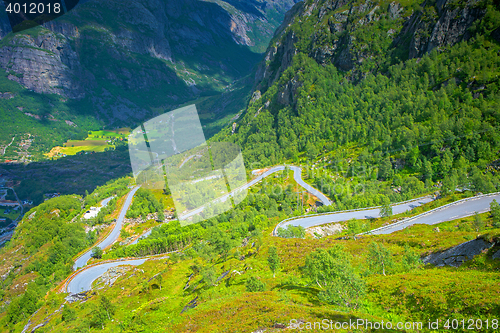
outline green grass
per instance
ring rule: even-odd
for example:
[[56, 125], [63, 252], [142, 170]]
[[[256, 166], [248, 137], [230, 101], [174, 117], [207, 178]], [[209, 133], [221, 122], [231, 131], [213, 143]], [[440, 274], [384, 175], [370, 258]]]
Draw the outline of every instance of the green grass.
[[[206, 263], [200, 257], [174, 262], [170, 260], [151, 260], [138, 267], [133, 267], [115, 282], [112, 287], [104, 286], [86, 302], [77, 302], [70, 305], [78, 314], [79, 321], [62, 322], [60, 313], [55, 314], [44, 329], [48, 331], [68, 332], [74, 329], [87, 329], [101, 297], [106, 296], [112, 303], [116, 311], [112, 321], [106, 321], [103, 332], [125, 331], [220, 332], [250, 332], [260, 328], [270, 328], [276, 323], [288, 325], [291, 319], [301, 319], [305, 321], [320, 321], [325, 318], [335, 321], [346, 321], [359, 318], [374, 321], [420, 321], [470, 318], [493, 319], [500, 309], [500, 302], [496, 296], [500, 291], [497, 271], [500, 267], [500, 260], [491, 260], [490, 255], [499, 248], [479, 255], [459, 268], [427, 266], [409, 271], [402, 271], [401, 259], [406, 243], [420, 255], [443, 250], [479, 236], [497, 240], [500, 230], [492, 227], [488, 214], [482, 214], [487, 226], [480, 233], [473, 229], [472, 218], [463, 219], [439, 224], [440, 232], [432, 230], [437, 226], [419, 225], [389, 235], [367, 236], [357, 240], [336, 241], [334, 237], [326, 237], [318, 240], [308, 239], [282, 239], [269, 236], [271, 228], [263, 233], [262, 246], [255, 248], [250, 245], [232, 249], [227, 258], [215, 257], [212, 263]], [[347, 251], [353, 254], [353, 263], [363, 272], [366, 266], [367, 245], [373, 241], [382, 243], [392, 251], [396, 268], [386, 276], [370, 274], [364, 278], [369, 289], [362, 307], [356, 311], [323, 304], [317, 297], [318, 289], [315, 285], [308, 285], [301, 272], [307, 255], [321, 248], [328, 248], [337, 243], [342, 244]], [[217, 277], [228, 270], [232, 273], [214, 286], [206, 285], [196, 267], [213, 266]], [[281, 268], [274, 279], [266, 263], [269, 246], [276, 246], [281, 260]], [[265, 292], [249, 293], [245, 290], [245, 280], [254, 275], [266, 285]], [[58, 307], [47, 303], [32, 319], [32, 323], [38, 323]], [[197, 296], [198, 306], [181, 314], [182, 309]], [[184, 290], [189, 277], [193, 272], [190, 287]], [[239, 255], [244, 255], [245, 259], [239, 261]]]
[[88, 140], [69, 140], [65, 145], [68, 147], [93, 146], [104, 146], [108, 145], [108, 144], [105, 139], [90, 139]]
[[105, 130], [97, 131], [93, 131], [90, 133], [88, 138], [106, 137], [109, 138], [117, 138], [125, 136], [129, 133], [129, 129], [118, 129], [120, 130], [110, 131]]
[[61, 146], [54, 147], [50, 152], [45, 155], [48, 157], [57, 157], [74, 155], [82, 151], [89, 152], [101, 152], [114, 147], [113, 141], [117, 139], [125, 138], [125, 135], [129, 133], [129, 129], [124, 128], [119, 130], [111, 131], [102, 130], [98, 131], [90, 131], [87, 138], [84, 140], [69, 140]]
[[[12, 220], [14, 220], [18, 217], [20, 212], [19, 210], [14, 210], [13, 208], [15, 207], [8, 207], [0, 206], [0, 217], [3, 218], [8, 218]], [[5, 212], [6, 210], [10, 210], [10, 213], [6, 214]]]

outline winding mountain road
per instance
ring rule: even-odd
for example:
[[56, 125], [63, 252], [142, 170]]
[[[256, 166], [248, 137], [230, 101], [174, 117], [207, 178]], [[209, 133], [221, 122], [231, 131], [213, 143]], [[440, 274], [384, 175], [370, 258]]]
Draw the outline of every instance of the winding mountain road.
[[[419, 223], [434, 224], [461, 218], [472, 215], [476, 212], [482, 213], [489, 210], [489, 204], [495, 199], [500, 202], [500, 193], [488, 194], [460, 200], [405, 220], [370, 231], [364, 234], [386, 234], [401, 230], [411, 225]], [[379, 217], [380, 213], [380, 207], [373, 207], [363, 209], [298, 217], [279, 222], [272, 234], [276, 235], [278, 227], [285, 227], [290, 224], [297, 226], [310, 227], [335, 222], [345, 221], [353, 218], [364, 219]], [[90, 290], [93, 282], [110, 268], [122, 265], [140, 265], [151, 258], [139, 258], [135, 259], [120, 260], [93, 265], [74, 273], [67, 283], [65, 291], [75, 293]], [[128, 195], [116, 224], [111, 234], [97, 246], [104, 248], [110, 245], [118, 237], [124, 216], [130, 205], [133, 196], [139, 187], [135, 187]], [[394, 214], [399, 214], [435, 200], [432, 196], [427, 196], [392, 205]], [[294, 173], [294, 178], [299, 184], [326, 204], [330, 204], [330, 200], [320, 192], [301, 180], [301, 168], [293, 166], [288, 166]], [[264, 178], [278, 171], [284, 170], [286, 166], [276, 166], [266, 171], [242, 187], [246, 189], [260, 181]], [[92, 251], [88, 251], [75, 262], [74, 268], [86, 265]], [[234, 191], [225, 196], [231, 195]]]
[[296, 182], [310, 193], [315, 196], [321, 201], [323, 205], [328, 206], [326, 205], [331, 205], [331, 201], [322, 193], [308, 184], [301, 178], [301, 174], [302, 170], [301, 168], [296, 166], [289, 165], [287, 166], [275, 166], [264, 172], [260, 175], [248, 183], [243, 187], [248, 188], [253, 185], [260, 181], [264, 178], [278, 171], [282, 171], [288, 167], [289, 169], [294, 171], [294, 179]]
[[389, 225], [369, 231], [365, 234], [387, 234], [398, 231], [415, 224], [424, 224], [431, 225], [463, 218], [474, 215], [476, 213], [483, 213], [490, 210], [489, 205], [494, 200], [500, 203], [500, 193], [496, 193], [494, 194], [478, 196], [457, 201], [450, 204], [432, 210], [414, 217]]
[[[477, 212], [482, 213], [489, 211], [489, 205], [494, 200], [500, 201], [500, 193], [494, 193], [487, 195], [481, 195], [456, 201], [452, 203], [401, 221], [362, 233], [367, 235], [388, 234], [401, 230], [415, 224], [425, 224], [432, 225], [467, 217], [473, 215]], [[380, 208], [374, 207], [360, 210], [344, 211], [339, 212], [298, 217], [286, 220], [279, 223], [273, 231], [273, 235], [276, 236], [278, 228], [284, 228], [288, 225], [301, 226], [305, 228], [331, 223], [347, 221], [351, 219], [367, 219], [380, 217]], [[428, 196], [402, 203], [392, 205], [394, 214], [399, 214], [432, 201], [432, 197]]]
[[[100, 276], [110, 268], [122, 265], [140, 265], [145, 262], [148, 258], [134, 259], [103, 263], [84, 268], [71, 277], [66, 287], [66, 291], [74, 293], [90, 290], [93, 282]], [[101, 242], [96, 245], [103, 249], [112, 244], [118, 238], [125, 215], [131, 203], [133, 196], [140, 186], [137, 186], [129, 193], [112, 232]], [[295, 181], [309, 192], [317, 197], [323, 204], [328, 205], [332, 203], [326, 196], [303, 181], [301, 177], [301, 168], [294, 166], [288, 166], [289, 169], [294, 170], [294, 177]], [[254, 185], [266, 177], [276, 172], [285, 170], [285, 166], [275, 166], [260, 175], [241, 187], [215, 200], [225, 200], [239, 191], [246, 189]], [[80, 267], [86, 266], [87, 262], [91, 258], [92, 248], [77, 259], [73, 267], [75, 271]], [[204, 209], [204, 205], [184, 215], [184, 219], [200, 212]], [[152, 231], [149, 231], [140, 237], [149, 235]], [[136, 239], [132, 244], [138, 243]]]
[[[133, 197], [136, 192], [141, 186], [135, 186], [129, 193], [122, 208], [118, 218], [113, 229], [109, 235], [103, 240], [99, 243], [77, 258], [73, 266], [73, 270], [76, 270], [80, 267], [84, 267], [87, 263], [90, 258], [91, 258], [92, 250], [95, 246], [97, 246], [103, 249], [109, 246], [118, 239], [122, 226], [125, 215], [131, 203]], [[106, 204], [110, 201], [108, 200], [105, 204]]]
[[[372, 207], [363, 209], [342, 211], [337, 212], [313, 215], [307, 215], [289, 219], [278, 224], [274, 230], [273, 233], [276, 237], [278, 228], [285, 228], [289, 225], [297, 226], [301, 226], [305, 228], [326, 224], [346, 221], [352, 219], [368, 219], [380, 217], [380, 207]], [[393, 214], [399, 214], [413, 209], [414, 208], [430, 202], [435, 199], [431, 196], [426, 196], [420, 198], [392, 205]]]
[[104, 274], [107, 270], [113, 267], [124, 265], [140, 265], [144, 263], [147, 259], [131, 259], [133, 260], [118, 261], [100, 264], [92, 266], [82, 271], [71, 279], [66, 288], [66, 292], [73, 293], [77, 293], [85, 291], [90, 290], [93, 282], [99, 277]]
[[[286, 167], [294, 171], [294, 179], [296, 182], [310, 193], [315, 196], [325, 205], [330, 205], [331, 201], [322, 193], [308, 184], [303, 181], [301, 177], [301, 168], [296, 166], [275, 166], [264, 172], [260, 175], [253, 179], [249, 182], [218, 198], [213, 200], [211, 203], [218, 202], [224, 202], [231, 196], [233, 196], [237, 193], [247, 189], [254, 185], [260, 181], [264, 178], [276, 172], [285, 170]], [[184, 220], [190, 217], [200, 213], [205, 209], [206, 205], [203, 205], [186, 213], [181, 216], [181, 220]]]

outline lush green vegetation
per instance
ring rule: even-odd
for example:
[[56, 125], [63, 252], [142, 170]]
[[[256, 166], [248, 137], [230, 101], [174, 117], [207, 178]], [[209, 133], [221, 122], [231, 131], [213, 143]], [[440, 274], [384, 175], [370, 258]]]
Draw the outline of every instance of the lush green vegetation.
[[285, 228], [280, 228], [277, 230], [277, 234], [279, 237], [288, 238], [304, 238], [305, 236], [305, 229], [301, 226], [294, 226], [290, 224]]
[[[102, 200], [111, 197], [119, 198], [129, 191], [129, 187], [131, 183], [131, 179], [127, 178], [121, 178], [116, 180], [110, 181], [106, 184], [102, 186], [98, 186], [90, 195], [87, 191], [85, 194], [84, 203], [85, 208], [89, 208], [90, 206], [94, 206], [98, 204]], [[108, 209], [110, 214], [115, 209]], [[111, 200], [109, 205], [113, 205], [112, 204], [114, 200]], [[116, 200], [115, 203], [116, 206]]]
[[[28, 211], [18, 226], [14, 235], [4, 248], [0, 249], [0, 255], [5, 259], [1, 266], [5, 278], [1, 282], [2, 290], [1, 294], [3, 315], [0, 319], [4, 327], [13, 327], [17, 322], [26, 318], [39, 308], [44, 295], [51, 289], [67, 277], [73, 271], [74, 257], [83, 250], [94, 244], [97, 240], [100, 231], [91, 231], [85, 232], [84, 225], [79, 218], [86, 209], [106, 198], [113, 196], [121, 197], [128, 191], [129, 179], [122, 178], [97, 188], [93, 193], [86, 195], [85, 199], [75, 195], [60, 196], [49, 200]], [[100, 211], [106, 216], [116, 209], [116, 198], [109, 202], [108, 206]], [[94, 256], [98, 257], [103, 254], [97, 252]]]
[[[312, 183], [336, 200], [331, 210], [382, 205], [387, 197], [394, 203], [432, 191], [433, 185], [442, 181], [444, 194], [458, 186], [471, 188], [479, 192], [491, 192], [500, 188], [496, 164], [490, 164], [497, 159], [500, 142], [498, 122], [500, 115], [498, 107], [500, 62], [498, 55], [500, 44], [488, 34], [500, 24], [490, 18], [498, 16], [500, 9], [488, 5], [486, 18], [475, 26], [487, 27], [474, 29], [479, 32], [471, 39], [425, 55], [421, 58], [403, 61], [390, 56], [391, 44], [384, 46], [385, 53], [368, 61], [375, 64], [374, 69], [365, 72], [362, 80], [352, 80], [349, 72], [342, 72], [332, 64], [318, 64], [309, 54], [312, 48], [311, 37], [318, 38], [319, 28], [315, 14], [296, 22], [289, 29], [296, 34], [298, 53], [294, 56], [292, 64], [260, 99], [250, 104], [238, 127], [236, 135], [228, 135], [229, 129], [221, 133], [219, 139], [234, 141], [242, 146], [247, 163], [253, 167], [272, 165], [285, 161], [294, 162], [314, 161], [316, 168], [309, 173]], [[356, 33], [372, 36], [385, 33], [377, 22]], [[293, 81], [296, 88], [291, 101], [285, 103], [282, 97]], [[371, 40], [368, 45], [381, 45], [377, 40]]]
[[[453, 167], [461, 174], [476, 174], [478, 178], [495, 156], [499, 144], [497, 127], [498, 111], [495, 107], [498, 97], [494, 87], [487, 96], [480, 95], [474, 99], [471, 91], [451, 82], [434, 92], [424, 78], [439, 76], [423, 66], [427, 63], [433, 68], [440, 64], [449, 62], [453, 73], [461, 60], [468, 59], [471, 48], [476, 49], [479, 55], [476, 70], [468, 74], [472, 77], [476, 72], [488, 71], [497, 48], [493, 45], [488, 48], [482, 46], [483, 40], [479, 38], [468, 43], [462, 43], [443, 54], [433, 53], [420, 62], [412, 61], [390, 67], [391, 77], [370, 75], [357, 86], [345, 81], [333, 65], [323, 68], [307, 56], [299, 54], [295, 59], [294, 66], [287, 70], [279, 83], [275, 84], [262, 98], [263, 102], [267, 99], [275, 100], [276, 89], [298, 73], [303, 82], [296, 107], [280, 108], [278, 103], [271, 104], [270, 110], [263, 111], [247, 126], [242, 126], [236, 140], [245, 147], [244, 153], [249, 160], [258, 160], [265, 166], [287, 158], [296, 159], [299, 152], [334, 152], [333, 159], [341, 160], [345, 145], [355, 143], [364, 149], [359, 150], [356, 161], [348, 167], [357, 170], [366, 170], [370, 166], [378, 167], [378, 173], [367, 175], [382, 180], [394, 179], [394, 172], [390, 157], [406, 166], [403, 171], [395, 172], [401, 176], [410, 173], [416, 174], [423, 180], [436, 181], [450, 175]], [[482, 174], [486, 179], [474, 185], [479, 191], [494, 189], [498, 184]], [[245, 120], [253, 118], [253, 110], [263, 106], [258, 103], [249, 107]]]
[[116, 145], [122, 144], [123, 140], [127, 141], [126, 135], [130, 132], [126, 128], [121, 130], [111, 131], [89, 131], [87, 138], [84, 140], [69, 140], [64, 143], [62, 147], [58, 146], [51, 149], [49, 153], [45, 154], [47, 157], [51, 158], [78, 154], [76, 153], [100, 152], [112, 149], [114, 149]]
[[[63, 313], [56, 313], [44, 329], [61, 331], [80, 330], [120, 330], [139, 331], [153, 327], [171, 331], [193, 331], [208, 332], [222, 326], [239, 333], [261, 327], [271, 327], [276, 323], [288, 324], [299, 316], [306, 321], [319, 321], [325, 317], [338, 321], [359, 318], [374, 321], [426, 321], [441, 318], [493, 318], [500, 305], [494, 295], [499, 291], [497, 279], [492, 271], [500, 266], [499, 260], [491, 260], [491, 254], [499, 250], [497, 246], [459, 268], [439, 268], [421, 265], [420, 255], [453, 246], [478, 236], [474, 226], [474, 216], [467, 219], [440, 224], [440, 232], [433, 231], [433, 226], [417, 226], [391, 235], [336, 241], [331, 238], [315, 239], [287, 239], [274, 238], [265, 233], [252, 235], [246, 244], [238, 247], [233, 244], [226, 253], [222, 241], [214, 239], [209, 227], [202, 238], [207, 240], [184, 250], [181, 254], [162, 261], [152, 260], [137, 268], [131, 268], [112, 286], [107, 286], [87, 301], [69, 304]], [[482, 214], [485, 226], [479, 233], [487, 240], [497, 239], [499, 231], [488, 214]], [[62, 302], [61, 298], [53, 304], [47, 300], [33, 320], [38, 322], [56, 310]], [[280, 269], [273, 270], [271, 263], [279, 262]], [[239, 309], [237, 316], [229, 316], [235, 309]], [[481, 296], [474, 291], [481, 290]]]
[[[33, 304], [45, 290], [33, 283], [7, 309], [2, 320], [13, 329], [21, 329], [28, 322], [26, 315], [40, 309], [30, 320], [34, 323], [46, 322], [41, 331], [146, 331], [155, 329], [175, 332], [254, 331], [258, 328], [284, 328], [294, 319], [314, 322], [327, 318], [335, 322], [359, 319], [394, 322], [477, 318], [490, 320], [500, 311], [498, 273], [500, 261], [492, 258], [500, 249], [500, 206], [496, 201], [491, 204], [491, 213], [479, 214], [435, 226], [416, 225], [389, 235], [354, 237], [359, 232], [480, 192], [500, 190], [497, 158], [500, 147], [498, 98], [499, 42], [490, 33], [500, 25], [498, 8], [487, 1], [478, 4], [488, 10], [485, 19], [473, 25], [471, 39], [432, 52], [419, 59], [406, 59], [400, 49], [406, 44], [392, 45], [387, 29], [401, 29], [402, 21], [388, 22], [386, 15], [354, 32], [356, 50], [368, 49], [372, 57], [352, 72], [342, 72], [331, 63], [321, 64], [311, 57], [319, 39], [329, 44], [341, 35], [331, 36], [325, 26], [347, 7], [338, 8], [323, 15], [319, 23], [319, 9], [297, 20], [287, 29], [295, 31], [297, 51], [291, 65], [261, 97], [250, 104], [234, 135], [227, 129], [216, 139], [227, 139], [241, 145], [250, 168], [285, 162], [309, 162], [304, 175], [307, 181], [327, 193], [334, 202], [332, 206], [318, 209], [324, 211], [381, 205], [383, 217], [364, 221], [348, 220], [344, 233], [353, 237], [309, 237], [303, 228], [290, 226], [278, 230], [279, 237], [272, 237], [271, 232], [279, 221], [304, 213], [300, 196], [288, 170], [263, 181], [234, 209], [207, 220], [182, 227], [177, 220], [155, 227], [149, 237], [129, 246], [116, 244], [104, 253], [98, 250], [93, 254], [96, 260], [146, 256], [176, 251], [167, 257], [148, 261], [140, 267], [123, 268], [114, 284], [101, 278], [95, 283], [101, 288], [89, 294], [86, 301], [67, 304], [59, 311], [64, 296], [49, 293], [46, 300]], [[496, 244], [459, 267], [437, 267], [423, 264], [422, 258], [476, 238]], [[164, 201], [157, 192], [140, 189], [127, 215], [146, 220], [149, 214], [164, 212]], [[436, 192], [440, 192], [442, 198], [410, 212], [394, 216], [390, 203]], [[46, 247], [49, 260], [53, 244], [46, 245], [52, 227], [37, 235], [16, 234], [13, 243], [27, 239], [34, 247], [24, 247], [27, 252]], [[50, 265], [46, 260], [36, 273], [45, 278], [60, 279], [69, 263], [64, 256]], [[99, 189], [98, 195], [85, 195], [84, 207], [125, 190], [126, 181], [122, 181], [108, 188]], [[434, 15], [434, 2], [420, 6], [414, 1], [404, 2], [404, 13], [423, 12], [425, 21]], [[81, 207], [75, 198], [63, 214], [60, 208], [57, 217], [74, 218]], [[282, 94], [292, 82], [298, 83], [292, 97], [285, 102]], [[383, 2], [377, 12], [382, 14], [389, 4]], [[66, 242], [63, 231], [54, 242]]]
[[[189, 245], [193, 245], [195, 250], [202, 251], [207, 258], [219, 254], [226, 254], [230, 249], [239, 244], [246, 238], [266, 230], [279, 219], [283, 219], [293, 212], [292, 208], [296, 200], [290, 185], [287, 191], [272, 191], [269, 195], [261, 192], [251, 193], [233, 210], [199, 223], [192, 224], [182, 227], [178, 221], [172, 221], [155, 228], [147, 239], [139, 240], [137, 244], [126, 246], [120, 246], [116, 245], [112, 251], [104, 255], [104, 258], [115, 258], [133, 256], [138, 257], [151, 254], [156, 254], [179, 250]], [[161, 212], [163, 208], [161, 201], [157, 200], [149, 190], [139, 189], [127, 214], [128, 218], [142, 216], [144, 221], [147, 215], [154, 212]], [[304, 237], [305, 233], [303, 228], [293, 227], [294, 237]], [[210, 245], [205, 244], [200, 240], [208, 240]], [[278, 185], [272, 183], [272, 187]]]
[[127, 178], [122, 178], [115, 181], [110, 181], [106, 184], [95, 189], [93, 193], [89, 195], [87, 191], [84, 200], [84, 205], [85, 209], [89, 209], [92, 206], [98, 206], [100, 201], [109, 198], [111, 198], [107, 205], [101, 208], [96, 217], [88, 223], [93, 225], [98, 224], [109, 223], [112, 221], [109, 217], [117, 208], [117, 203], [120, 197], [124, 196], [130, 189], [129, 188], [131, 180]]
[[[78, 15], [74, 11], [57, 20], [61, 23], [75, 28], [76, 36], [71, 28], [62, 36], [40, 26], [15, 34], [9, 34], [0, 40], [0, 48], [11, 48], [15, 45], [16, 50], [32, 49], [58, 57], [44, 45], [27, 45], [25, 41], [43, 36], [53, 44], [56, 40], [77, 58], [67, 73], [74, 86], [79, 87], [78, 95], [86, 95], [81, 99], [68, 99], [55, 95], [37, 94], [8, 79], [8, 75], [23, 77], [12, 70], [13, 63], [6, 63], [0, 77], [0, 93], [11, 93], [0, 104], [0, 122], [10, 125], [0, 135], [0, 148], [4, 147], [15, 137], [14, 143], [0, 161], [21, 159], [17, 152], [25, 153], [30, 161], [44, 159], [45, 153], [69, 140], [84, 140], [86, 131], [119, 126], [135, 126], [143, 121], [187, 103], [197, 103], [207, 137], [215, 134], [245, 108], [252, 84], [252, 69], [259, 61], [275, 29], [284, 15], [284, 5], [261, 7], [259, 3], [231, 5], [227, 3], [187, 3], [174, 9], [164, 6], [149, 9], [130, 0], [120, 3], [103, 3], [96, 7], [85, 3], [78, 7]], [[244, 20], [251, 30], [246, 32], [248, 46], [236, 41], [229, 22], [234, 23], [228, 13], [239, 16], [249, 13], [262, 19]], [[71, 154], [81, 151], [70, 145], [50, 155]], [[27, 139], [28, 132], [32, 141], [31, 147], [21, 148], [20, 139]], [[123, 33], [130, 34], [128, 43], [119, 41]], [[56, 60], [53, 65], [63, 67], [68, 64]], [[46, 61], [30, 55], [30, 61]], [[73, 73], [73, 65], [81, 68]], [[85, 150], [100, 150], [97, 146]], [[117, 117], [118, 110], [124, 114]], [[147, 17], [154, 21], [153, 26]]]
[[[73, 256], [92, 243], [94, 239], [88, 238], [81, 223], [68, 223], [81, 212], [81, 198], [74, 196], [62, 196], [48, 201], [29, 211], [24, 219], [18, 226], [15, 234], [7, 246], [1, 250], [4, 255], [13, 251], [20, 251], [23, 256], [28, 256], [28, 260], [20, 264], [20, 270], [11, 270], [7, 276], [2, 282], [2, 297], [8, 296], [12, 299], [8, 307], [4, 302], [4, 310], [7, 314], [2, 320], [4, 327], [8, 327], [32, 314], [38, 307], [40, 300], [47, 292], [52, 287], [71, 273], [73, 264]], [[16, 298], [16, 289], [13, 285], [19, 282], [28, 276], [26, 290], [22, 296]]]
[[[8, 124], [0, 133], [0, 147], [5, 148], [9, 143], [13, 142], [1, 156], [1, 161], [19, 159], [18, 152], [33, 155], [28, 160], [35, 160], [44, 159], [43, 153], [48, 152], [52, 147], [62, 145], [67, 139], [84, 139], [88, 130], [97, 129], [98, 123], [86, 110], [90, 110], [85, 102], [63, 102], [60, 96], [54, 95], [40, 95], [25, 89], [19, 84], [8, 79], [6, 72], [1, 72], [0, 77], [0, 93], [12, 93], [13, 98], [1, 99], [0, 108], [0, 121], [4, 124]], [[21, 144], [21, 140], [32, 140], [29, 144], [29, 148], [24, 149]], [[78, 126], [69, 125], [65, 120], [72, 122]]]
[[148, 214], [153, 213], [157, 213], [159, 222], [164, 220], [164, 215], [163, 213], [164, 209], [163, 202], [158, 200], [151, 191], [144, 189], [140, 188], [136, 193], [132, 204], [126, 215], [127, 218], [136, 218], [140, 215], [144, 221], [147, 219]]

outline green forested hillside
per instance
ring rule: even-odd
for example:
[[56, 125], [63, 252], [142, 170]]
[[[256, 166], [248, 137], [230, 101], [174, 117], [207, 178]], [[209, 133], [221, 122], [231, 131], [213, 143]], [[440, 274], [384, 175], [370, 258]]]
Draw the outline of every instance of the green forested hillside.
[[[2, 274], [0, 300], [1, 321], [4, 328], [10, 327], [28, 317], [43, 304], [43, 296], [69, 275], [72, 271], [74, 257], [80, 252], [97, 241], [100, 230], [85, 230], [85, 222], [80, 219], [82, 214], [92, 205], [96, 205], [104, 199], [113, 196], [121, 197], [128, 191], [129, 179], [123, 178], [108, 183], [98, 188], [84, 199], [80, 196], [74, 195], [61, 196], [51, 199], [28, 211], [17, 227], [14, 235], [10, 242], [0, 250], [1, 263], [0, 270]], [[111, 212], [116, 208], [116, 199], [110, 202]]]
[[[275, 39], [267, 54], [262, 78], [246, 113], [238, 123], [235, 135], [228, 128], [219, 138], [239, 143], [250, 166], [265, 166], [284, 161], [315, 161], [327, 168], [311, 174], [312, 181], [323, 186], [333, 185], [339, 173], [355, 182], [362, 176], [366, 184], [378, 184], [378, 190], [369, 191], [370, 196], [385, 189], [384, 183], [399, 186], [419, 180], [427, 186], [444, 179], [446, 189], [459, 185], [486, 192], [498, 189], [497, 164], [499, 146], [500, 94], [500, 45], [498, 36], [500, 11], [492, 1], [464, 2], [462, 7], [449, 2], [441, 7], [432, 2], [420, 7], [415, 3], [398, 6], [400, 15], [395, 19], [388, 2], [373, 3], [363, 7], [359, 1], [340, 6], [341, 2], [307, 1], [283, 33]], [[460, 17], [468, 10], [477, 16], [460, 40], [445, 41], [442, 46], [420, 56], [411, 53], [416, 34], [426, 32], [415, 28], [413, 37], [408, 30], [408, 21], [416, 26], [436, 24], [451, 12]], [[336, 48], [349, 51], [332, 51], [331, 58], [317, 57], [318, 52]], [[345, 28], [339, 29], [336, 20], [347, 14]], [[347, 69], [339, 59], [345, 56], [351, 62]], [[286, 56], [295, 54], [288, 63]], [[423, 190], [413, 190], [415, 196]], [[425, 16], [433, 12], [433, 19]]]
[[[0, 134], [0, 161], [11, 160], [21, 160], [23, 156], [28, 160], [38, 160], [43, 158], [43, 154], [55, 146], [60, 145], [69, 139], [85, 139], [88, 130], [98, 128], [98, 122], [93, 118], [90, 106], [80, 102], [66, 102], [57, 95], [41, 95], [25, 89], [19, 84], [8, 79], [6, 73], [0, 73], [0, 94], [4, 93], [0, 98], [0, 121], [3, 125]], [[10, 146], [6, 145], [12, 142]]]
[[[396, 155], [410, 166], [417, 166], [425, 159], [442, 156], [449, 150], [454, 157], [464, 156], [469, 162], [491, 161], [498, 146], [498, 84], [496, 79], [500, 64], [498, 44], [485, 41], [483, 36], [477, 39], [457, 45], [446, 53], [433, 52], [419, 62], [415, 59], [388, 67], [387, 74], [370, 74], [358, 84], [352, 83], [332, 65], [324, 67], [319, 65], [312, 59], [300, 53], [294, 58], [293, 64], [259, 101], [251, 105], [245, 118], [241, 121], [237, 139], [246, 149], [246, 155], [255, 160], [260, 160], [264, 165], [284, 159], [293, 159], [302, 152], [312, 159], [325, 151], [331, 151], [349, 144], [365, 148], [365, 155], [375, 153]], [[279, 87], [294, 79], [302, 83], [296, 94], [296, 103], [284, 106], [279, 103]], [[483, 91], [475, 93], [466, 87], [471, 80], [485, 86]], [[268, 101], [272, 103], [255, 118], [255, 113]], [[251, 120], [247, 126], [244, 120]]]
[[81, 212], [79, 197], [73, 196], [63, 196], [51, 200], [30, 211], [17, 228], [15, 235], [7, 247], [3, 248], [1, 252], [4, 258], [1, 268], [5, 277], [2, 282], [2, 308], [5, 313], [2, 326], [6, 327], [14, 324], [33, 313], [41, 305], [40, 297], [46, 294], [50, 288], [63, 279], [72, 271], [72, 257], [95, 240], [87, 236], [83, 227], [80, 223], [67, 223]]
[[[382, 1], [309, 0], [295, 6], [273, 39], [258, 70], [252, 100], [235, 125], [225, 129], [214, 138], [240, 144], [249, 170], [281, 163], [302, 164], [304, 179], [332, 198], [331, 206], [315, 207], [314, 197], [302, 194], [291, 170], [280, 171], [250, 188], [248, 196], [232, 210], [201, 222], [182, 227], [177, 221], [168, 221], [153, 229], [149, 237], [134, 244], [117, 241], [103, 253], [101, 260], [151, 256], [143, 265], [112, 268], [95, 280], [92, 291], [66, 299], [66, 294], [49, 292], [46, 298], [34, 306], [23, 306], [47, 289], [34, 293], [32, 287], [6, 295], [13, 301], [0, 312], [5, 331], [22, 331], [24, 327], [44, 332], [151, 332], [281, 332], [295, 329], [294, 324], [359, 321], [400, 323], [423, 324], [386, 331], [427, 332], [429, 321], [439, 321], [439, 331], [449, 331], [451, 320], [469, 325], [471, 319], [477, 331], [494, 332], [498, 330], [500, 247], [500, 206], [493, 200], [489, 211], [460, 218], [449, 216], [450, 221], [432, 225], [414, 225], [390, 234], [363, 235], [359, 232], [382, 226], [476, 194], [500, 190], [499, 168], [500, 9], [495, 1]], [[275, 225], [287, 218], [304, 214], [302, 203], [310, 213], [381, 205], [380, 217], [344, 221], [306, 230], [301, 226], [278, 230], [278, 237], [272, 236]], [[133, 201], [127, 217], [146, 219], [149, 214], [162, 209], [166, 194], [142, 189]], [[394, 216], [390, 203], [435, 193], [436, 200]], [[57, 281], [70, 262], [62, 255], [60, 262], [39, 271]], [[64, 227], [75, 229], [71, 252], [83, 244], [79, 222]], [[58, 220], [50, 200], [36, 212], [48, 212], [40, 222]], [[20, 248], [23, 237], [31, 241], [33, 237], [21, 232], [12, 242]], [[14, 286], [13, 277], [26, 276], [14, 270], [3, 285]], [[33, 227], [42, 237], [52, 231], [53, 221], [46, 230]], [[55, 245], [68, 241], [63, 231], [54, 240]], [[40, 241], [45, 256], [53, 245]], [[0, 254], [6, 257], [19, 248], [9, 247]], [[385, 331], [363, 327], [344, 331]], [[32, 247], [28, 246], [18, 253], [28, 256]], [[83, 204], [96, 203], [91, 193]], [[445, 259], [430, 260], [450, 250]], [[336, 234], [318, 233], [336, 227]], [[115, 184], [124, 190], [125, 181]], [[60, 217], [72, 215], [61, 210]], [[127, 221], [137, 226], [143, 221]]]

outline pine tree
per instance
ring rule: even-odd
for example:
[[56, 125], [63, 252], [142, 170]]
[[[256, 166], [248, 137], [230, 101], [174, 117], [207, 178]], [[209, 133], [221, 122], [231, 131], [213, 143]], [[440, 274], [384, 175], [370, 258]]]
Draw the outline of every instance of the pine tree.
[[476, 212], [474, 216], [474, 219], [473, 224], [477, 232], [481, 231], [484, 227], [485, 225], [484, 221], [480, 215]]
[[91, 255], [92, 257], [97, 259], [101, 259], [103, 254], [103, 250], [98, 246], [95, 246], [92, 250], [92, 255]]

